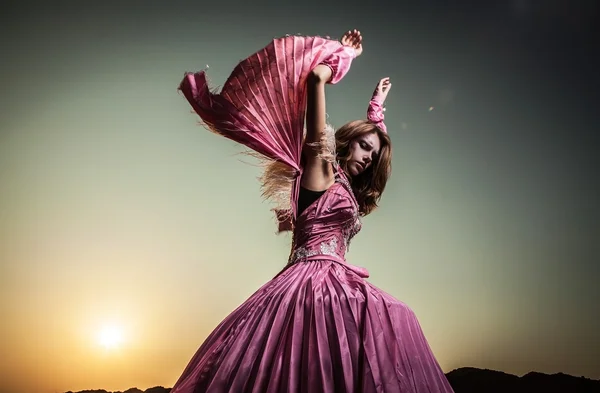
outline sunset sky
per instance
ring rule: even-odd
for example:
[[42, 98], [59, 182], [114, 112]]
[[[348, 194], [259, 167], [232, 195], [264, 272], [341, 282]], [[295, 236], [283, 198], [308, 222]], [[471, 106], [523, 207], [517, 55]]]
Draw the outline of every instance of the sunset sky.
[[353, 241], [348, 261], [370, 270], [370, 281], [413, 308], [444, 371], [466, 366], [495, 369], [520, 375], [533, 370], [548, 373], [560, 372], [600, 379], [600, 164], [599, 155], [600, 61], [590, 42], [596, 1], [522, 0], [467, 2], [450, 7], [442, 0], [345, 2], [305, 1], [290, 5], [239, 5], [240, 1], [159, 2], [151, 0], [118, 6], [103, 2], [49, 2], [45, 5], [2, 5], [1, 16], [0, 108], [0, 393], [52, 393], [90, 389], [123, 390], [132, 387], [172, 386], [205, 337], [227, 315], [286, 264], [291, 236], [277, 235], [270, 204], [261, 200], [257, 177], [261, 173], [252, 160], [238, 154], [242, 148], [201, 128], [185, 99], [176, 90], [184, 72], [206, 68], [215, 86], [222, 84], [237, 62], [286, 33], [337, 37], [346, 30], [357, 27], [364, 34], [364, 52], [341, 83], [327, 88], [329, 121], [335, 126], [365, 116], [366, 104], [378, 79], [388, 75], [394, 84], [387, 102], [386, 122], [394, 144], [393, 174], [379, 209], [364, 220], [363, 230]]

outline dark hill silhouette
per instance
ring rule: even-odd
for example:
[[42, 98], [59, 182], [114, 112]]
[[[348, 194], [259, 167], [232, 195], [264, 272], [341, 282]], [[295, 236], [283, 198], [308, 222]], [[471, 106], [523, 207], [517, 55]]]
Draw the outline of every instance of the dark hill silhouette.
[[535, 372], [531, 372], [521, 377], [514, 375], [492, 370], [472, 368], [459, 368], [446, 374], [449, 381], [456, 393], [600, 393], [600, 381], [581, 377], [577, 377], [561, 373], [551, 375]]
[[[446, 374], [449, 381], [456, 393], [600, 393], [600, 380], [594, 380], [582, 377], [577, 377], [561, 373], [549, 375], [537, 372], [531, 372], [521, 377], [493, 370], [466, 367], [454, 370]], [[160, 386], [156, 386], [143, 391], [137, 388], [131, 388], [123, 392], [118, 391], [110, 392], [103, 390], [87, 390], [76, 392], [69, 391], [65, 393], [169, 393], [171, 389]]]
[[119, 391], [110, 392], [103, 389], [93, 390], [86, 390], [75, 392], [69, 391], [64, 393], [169, 393], [172, 388], [165, 388], [161, 386], [157, 386], [145, 390], [141, 390], [135, 387], [128, 389], [123, 392]]

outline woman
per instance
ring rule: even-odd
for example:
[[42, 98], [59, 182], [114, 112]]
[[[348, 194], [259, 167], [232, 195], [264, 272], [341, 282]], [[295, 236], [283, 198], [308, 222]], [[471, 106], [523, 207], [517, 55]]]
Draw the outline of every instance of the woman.
[[368, 276], [366, 269], [347, 264], [344, 257], [350, 241], [360, 229], [360, 217], [374, 211], [390, 174], [391, 144], [383, 119], [383, 103], [392, 85], [387, 77], [380, 81], [369, 104], [368, 119], [351, 122], [334, 133], [326, 124], [325, 103], [325, 83], [336, 84], [349, 71], [352, 60], [362, 53], [362, 35], [356, 30], [345, 33], [339, 42], [323, 38], [294, 36], [277, 39], [239, 64], [233, 71], [218, 95], [208, 89], [204, 72], [186, 74], [179, 87], [208, 129], [242, 144], [267, 161], [263, 179], [263, 194], [279, 203], [277, 214], [280, 231], [293, 229], [293, 245], [287, 266], [221, 322], [201, 346], [173, 388], [171, 393], [228, 392], [330, 392], [334, 393], [379, 392], [453, 392], [434, 357], [413, 312], [405, 305], [365, 280]]

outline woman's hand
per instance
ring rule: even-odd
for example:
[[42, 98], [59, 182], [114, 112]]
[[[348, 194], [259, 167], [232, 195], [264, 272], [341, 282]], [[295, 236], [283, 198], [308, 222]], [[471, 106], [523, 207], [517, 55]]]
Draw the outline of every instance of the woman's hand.
[[361, 56], [363, 48], [362, 47], [362, 37], [360, 31], [355, 29], [351, 31], [347, 31], [341, 38], [340, 41], [342, 45], [351, 47], [355, 49], [356, 57]]
[[392, 86], [389, 76], [381, 79], [377, 85], [373, 94], [373, 98], [377, 100], [378, 102], [382, 103], [385, 101], [386, 97]]

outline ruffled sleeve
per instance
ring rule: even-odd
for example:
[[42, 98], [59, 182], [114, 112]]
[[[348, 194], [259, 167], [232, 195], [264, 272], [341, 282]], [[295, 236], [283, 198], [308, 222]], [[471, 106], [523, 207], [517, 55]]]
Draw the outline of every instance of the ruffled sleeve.
[[330, 84], [335, 84], [339, 82], [347, 73], [350, 69], [351, 63], [351, 59], [355, 59], [356, 55], [355, 49], [351, 47], [346, 47], [342, 46], [342, 50], [344, 53], [337, 55], [331, 56], [326, 59], [320, 63], [328, 66], [332, 71], [332, 76], [328, 82]]

